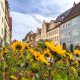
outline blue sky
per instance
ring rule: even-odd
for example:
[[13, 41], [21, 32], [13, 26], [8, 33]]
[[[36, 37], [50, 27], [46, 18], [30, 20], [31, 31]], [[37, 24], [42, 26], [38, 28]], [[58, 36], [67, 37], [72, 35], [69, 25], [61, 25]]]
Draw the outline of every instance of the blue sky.
[[12, 40], [16, 39], [19, 40], [23, 39], [28, 32], [32, 30], [32, 31], [36, 32], [36, 28], [39, 27], [41, 27], [41, 24], [43, 20], [48, 21], [49, 21], [56, 18], [57, 16], [66, 10], [73, 6], [74, 1], [77, 3], [80, 2], [80, 0], [8, 0], [9, 1], [10, 11], [13, 21], [13, 28], [12, 35], [13, 33], [12, 38]]

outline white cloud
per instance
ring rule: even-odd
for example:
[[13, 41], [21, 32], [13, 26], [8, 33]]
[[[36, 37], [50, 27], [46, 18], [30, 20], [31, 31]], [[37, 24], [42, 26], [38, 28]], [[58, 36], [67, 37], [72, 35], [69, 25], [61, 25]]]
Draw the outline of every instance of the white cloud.
[[46, 22], [50, 22], [50, 20], [55, 20], [56, 17], [52, 18], [54, 17], [45, 17], [41, 15], [37, 14], [32, 14], [33, 18], [38, 21], [42, 23], [44, 19]]
[[[38, 15], [38, 14], [22, 14], [22, 13], [18, 13], [18, 12], [11, 12], [11, 15], [13, 20], [13, 25], [12, 26], [14, 27], [12, 28], [12, 33], [13, 35], [12, 35], [12, 40], [17, 39], [17, 40], [20, 40], [23, 39], [26, 34], [27, 34], [29, 31], [31, 31], [31, 30], [33, 31], [36, 32], [36, 29], [37, 27], [41, 27], [42, 24], [41, 24], [43, 20], [50, 21], [51, 19], [54, 19], [50, 17], [50, 18], [47, 18], [41, 15]], [[38, 21], [38, 20], [40, 20]], [[41, 21], [39, 22], [39, 21]], [[41, 22], [41, 23], [40, 22]]]
[[[48, 17], [48, 15], [51, 16], [49, 15], [50, 13], [52, 17], [53, 16], [55, 15], [56, 16], [60, 13], [61, 13], [70, 8], [73, 6], [74, 1], [77, 3], [80, 2], [80, 0], [55, 0], [56, 1], [52, 0], [40, 0], [40, 2], [35, 4], [34, 6], [36, 7], [37, 6], [40, 11], [40, 13], [44, 15], [47, 14]], [[41, 5], [38, 6], [39, 3]], [[36, 5], [36, 4], [37, 4], [38, 5]]]

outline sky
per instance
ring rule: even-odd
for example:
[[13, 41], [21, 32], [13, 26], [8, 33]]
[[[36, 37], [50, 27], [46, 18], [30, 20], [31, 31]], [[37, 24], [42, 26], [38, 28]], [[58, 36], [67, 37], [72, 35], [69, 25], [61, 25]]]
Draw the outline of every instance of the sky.
[[73, 6], [74, 1], [77, 3], [80, 2], [80, 0], [12, 0], [8, 0], [10, 9], [10, 14], [12, 17], [12, 40], [22, 40], [25, 36], [27, 33], [31, 31], [36, 32], [37, 27], [39, 27], [41, 28], [41, 26], [44, 19], [45, 21], [48, 22], [51, 20], [55, 20], [58, 15], [59, 17], [59, 15]]

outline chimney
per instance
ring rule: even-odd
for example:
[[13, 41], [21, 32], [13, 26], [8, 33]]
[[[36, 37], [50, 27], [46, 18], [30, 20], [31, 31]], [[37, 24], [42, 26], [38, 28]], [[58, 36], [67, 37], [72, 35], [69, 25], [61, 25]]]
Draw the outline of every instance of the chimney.
[[73, 7], [75, 7], [76, 3], [74, 1]]
[[45, 23], [45, 20], [43, 20], [43, 23]]

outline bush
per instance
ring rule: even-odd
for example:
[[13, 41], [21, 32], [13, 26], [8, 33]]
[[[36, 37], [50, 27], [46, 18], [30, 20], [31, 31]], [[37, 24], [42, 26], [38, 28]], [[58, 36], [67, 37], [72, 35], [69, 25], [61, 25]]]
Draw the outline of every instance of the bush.
[[73, 44], [70, 44], [70, 52], [73, 53]]

